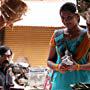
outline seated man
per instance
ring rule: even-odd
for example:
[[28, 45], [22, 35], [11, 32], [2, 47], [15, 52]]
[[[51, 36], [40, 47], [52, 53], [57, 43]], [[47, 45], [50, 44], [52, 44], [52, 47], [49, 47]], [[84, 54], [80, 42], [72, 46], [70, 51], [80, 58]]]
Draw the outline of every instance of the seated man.
[[12, 80], [12, 78], [10, 74], [10, 70], [9, 66], [10, 64], [9, 63], [11, 59], [12, 55], [12, 52], [10, 48], [5, 46], [0, 46], [0, 87], [1, 85], [4, 90], [9, 90], [10, 86], [12, 86], [13, 85]]

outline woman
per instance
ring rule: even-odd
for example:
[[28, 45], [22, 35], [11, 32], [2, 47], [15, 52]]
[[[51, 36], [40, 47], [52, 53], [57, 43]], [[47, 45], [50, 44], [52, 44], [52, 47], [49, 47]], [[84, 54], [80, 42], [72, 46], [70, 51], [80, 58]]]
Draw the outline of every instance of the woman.
[[[88, 29], [85, 29], [79, 26], [80, 17], [78, 13], [76, 12], [76, 8], [75, 4], [74, 4], [70, 2], [66, 2], [60, 9], [60, 14], [62, 22], [65, 26], [66, 28], [62, 30], [55, 30], [55, 31], [51, 38], [50, 43], [50, 49], [47, 64], [49, 67], [55, 71], [53, 77], [52, 89], [50, 90], [71, 90], [73, 89], [69, 86], [72, 84], [79, 83], [79, 82], [90, 83], [89, 81], [90, 81], [89, 77], [90, 75], [90, 43], [90, 33]], [[69, 57], [69, 63], [67, 62], [68, 60], [65, 61], [65, 55], [67, 50], [70, 54], [72, 54], [70, 59]], [[88, 26], [90, 24], [89, 19], [87, 22]], [[56, 54], [57, 54], [57, 60], [54, 59]], [[88, 15], [87, 13], [87, 17], [89, 17]], [[66, 56], [68, 56], [67, 54]], [[71, 60], [73, 61], [70, 61]], [[66, 62], [63, 62], [64, 61]], [[71, 62], [73, 63], [70, 63]]]

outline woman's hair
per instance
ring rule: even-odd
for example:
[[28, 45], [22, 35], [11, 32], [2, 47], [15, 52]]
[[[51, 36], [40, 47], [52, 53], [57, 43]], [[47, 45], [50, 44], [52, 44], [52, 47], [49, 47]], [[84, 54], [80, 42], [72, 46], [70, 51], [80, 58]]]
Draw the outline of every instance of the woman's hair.
[[62, 11], [67, 11], [73, 13], [77, 12], [76, 11], [76, 5], [74, 3], [70, 2], [67, 2], [61, 6], [60, 9], [60, 15]]
[[[60, 12], [60, 16], [62, 11], [67, 11], [72, 13], [76, 13], [77, 8], [75, 4], [71, 2], [67, 2], [61, 6], [60, 10], [59, 14]], [[79, 16], [78, 23], [80, 22], [80, 18]], [[78, 15], [78, 14], [77, 13], [77, 15]]]

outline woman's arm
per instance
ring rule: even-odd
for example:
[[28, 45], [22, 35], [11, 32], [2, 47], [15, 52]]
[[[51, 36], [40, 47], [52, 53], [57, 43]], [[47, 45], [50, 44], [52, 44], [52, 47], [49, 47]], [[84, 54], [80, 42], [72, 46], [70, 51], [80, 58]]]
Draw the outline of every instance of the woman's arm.
[[57, 58], [56, 50], [55, 46], [54, 33], [53, 33], [52, 37], [51, 37], [49, 50], [48, 60], [47, 63], [48, 67], [51, 67], [49, 68], [54, 69], [54, 67], [56, 64], [55, 65]]
[[88, 60], [87, 64], [80, 64], [76, 63], [75, 65], [70, 66], [68, 70], [74, 71], [75, 70], [79, 71], [80, 70], [90, 70], [90, 51], [88, 54], [87, 62]]
[[[48, 58], [47, 64], [48, 66], [49, 67], [54, 70], [58, 71], [62, 73], [65, 73], [67, 71], [67, 67], [63, 66], [60, 64], [56, 64], [54, 61], [58, 60], [55, 58], [56, 54], [56, 48], [54, 46], [50, 46]], [[54, 60], [55, 59], [57, 60]]]
[[55, 63], [56, 65], [56, 59], [55, 61], [56, 58], [54, 57], [58, 57], [54, 54], [56, 54], [55, 46], [50, 46], [49, 51], [48, 59], [47, 64], [51, 69], [54, 69]]

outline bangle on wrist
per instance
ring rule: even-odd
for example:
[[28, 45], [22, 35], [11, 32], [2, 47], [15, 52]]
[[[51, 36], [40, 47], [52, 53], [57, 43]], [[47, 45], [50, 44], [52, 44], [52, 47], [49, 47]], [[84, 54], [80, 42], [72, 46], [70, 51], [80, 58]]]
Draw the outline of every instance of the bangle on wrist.
[[79, 71], [80, 69], [80, 64], [77, 64], [77, 69], [75, 70]]
[[54, 70], [58, 71], [58, 68], [59, 64], [55, 64], [53, 67]]

